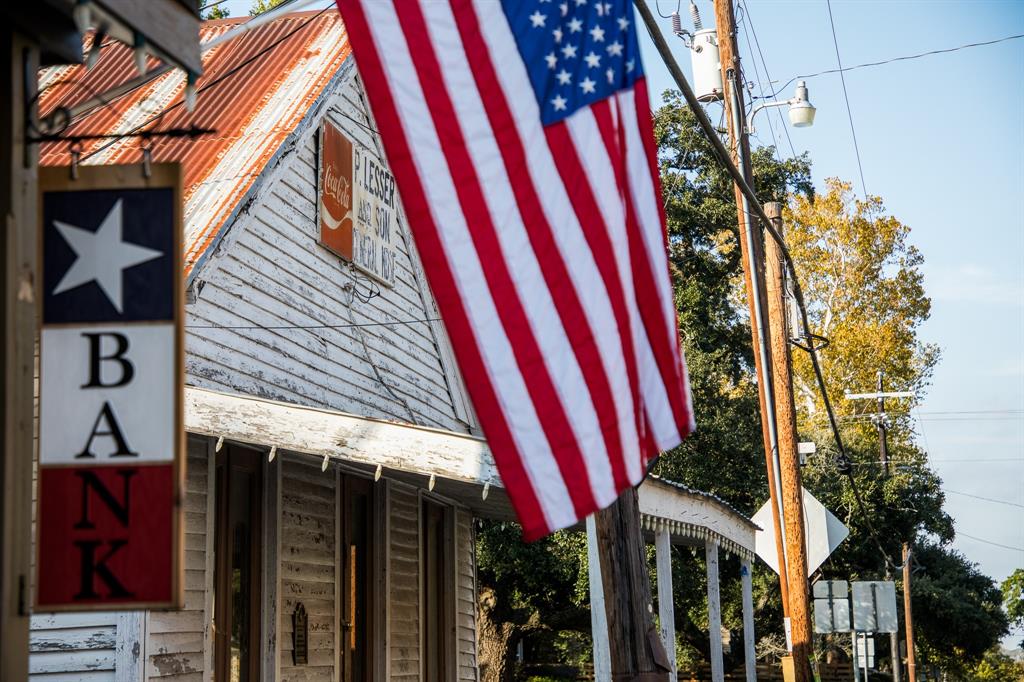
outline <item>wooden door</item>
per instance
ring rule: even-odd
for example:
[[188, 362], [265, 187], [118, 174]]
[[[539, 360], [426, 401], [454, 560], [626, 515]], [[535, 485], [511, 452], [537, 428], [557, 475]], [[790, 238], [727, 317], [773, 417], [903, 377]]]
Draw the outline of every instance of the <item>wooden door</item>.
[[215, 680], [233, 682], [257, 682], [260, 678], [260, 659], [262, 527], [262, 456], [258, 452], [228, 445], [217, 454], [216, 481], [215, 610], [214, 617], [215, 639]]
[[341, 532], [340, 556], [341, 560], [341, 614], [339, 626], [341, 646], [341, 682], [370, 682], [373, 676], [374, 662], [373, 614], [375, 569], [373, 560], [375, 530], [372, 480], [344, 475], [342, 483], [341, 517], [339, 521]]

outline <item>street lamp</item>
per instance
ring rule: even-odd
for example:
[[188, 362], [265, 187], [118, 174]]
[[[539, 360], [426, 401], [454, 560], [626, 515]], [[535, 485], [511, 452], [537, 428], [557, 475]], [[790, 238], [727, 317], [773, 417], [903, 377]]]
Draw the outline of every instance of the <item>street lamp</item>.
[[788, 115], [791, 125], [798, 128], [813, 126], [816, 109], [809, 101], [808, 92], [805, 81], [798, 81], [795, 93], [793, 98], [782, 101], [765, 102], [757, 105], [747, 119], [748, 132], [752, 134], [755, 132], [753, 124], [753, 120], [757, 113], [763, 109], [789, 105]]

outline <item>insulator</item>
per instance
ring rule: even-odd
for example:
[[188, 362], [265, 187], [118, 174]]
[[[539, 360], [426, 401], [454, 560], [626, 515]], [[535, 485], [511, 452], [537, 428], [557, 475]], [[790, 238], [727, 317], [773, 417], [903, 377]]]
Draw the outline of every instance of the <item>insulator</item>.
[[682, 33], [682, 29], [681, 18], [677, 11], [673, 11], [671, 15], [671, 22], [672, 32], [677, 35]]
[[695, 31], [699, 31], [702, 30], [702, 24], [698, 8], [695, 3], [691, 0], [689, 7], [692, 20], [694, 25]]

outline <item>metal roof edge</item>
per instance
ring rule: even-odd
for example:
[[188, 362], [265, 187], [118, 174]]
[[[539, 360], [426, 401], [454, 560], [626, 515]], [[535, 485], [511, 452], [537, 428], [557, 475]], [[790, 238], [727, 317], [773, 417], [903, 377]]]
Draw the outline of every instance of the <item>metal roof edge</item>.
[[283, 141], [261, 170], [246, 193], [236, 202], [235, 206], [192, 267], [185, 278], [186, 291], [194, 284], [200, 273], [216, 251], [237, 220], [257, 198], [269, 175], [283, 158], [297, 145], [299, 139], [308, 129], [314, 120], [321, 115], [325, 103], [336, 87], [353, 74], [355, 67], [354, 59], [351, 52], [340, 65], [336, 74], [331, 78], [295, 128]]
[[647, 476], [647, 479], [658, 484], [669, 487], [681, 492], [689, 494], [695, 497], [709, 501], [722, 508], [729, 514], [737, 517], [748, 526], [757, 530], [761, 530], [760, 526], [754, 522], [751, 518], [742, 513], [726, 501], [715, 494], [698, 490], [684, 484], [667, 479], [652, 473]]

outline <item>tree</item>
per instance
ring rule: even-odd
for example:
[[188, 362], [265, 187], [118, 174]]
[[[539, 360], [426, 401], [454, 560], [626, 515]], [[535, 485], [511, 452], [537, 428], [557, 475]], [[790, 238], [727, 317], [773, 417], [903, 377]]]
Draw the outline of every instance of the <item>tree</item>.
[[226, 8], [226, 6], [222, 4], [218, 4], [211, 7], [206, 11], [202, 18], [205, 20], [215, 20], [229, 18], [230, 14], [230, 10]]
[[1002, 652], [997, 646], [987, 651], [984, 657], [965, 677], [966, 682], [1024, 682], [1024, 662], [1017, 661]]
[[960, 553], [935, 544], [919, 543], [914, 547], [914, 553], [923, 569], [913, 580], [912, 587], [915, 638], [924, 660], [948, 672], [962, 675], [975, 664], [1008, 632], [1009, 621], [1002, 609], [1002, 594], [993, 580], [982, 573]]
[[[1017, 629], [1024, 629], [1024, 568], [1017, 568], [1002, 584], [1003, 604], [1011, 626]], [[1024, 639], [1020, 646], [1024, 649]]]
[[250, 16], [256, 16], [270, 10], [284, 2], [284, 0], [253, 0], [253, 2], [249, 12]]

